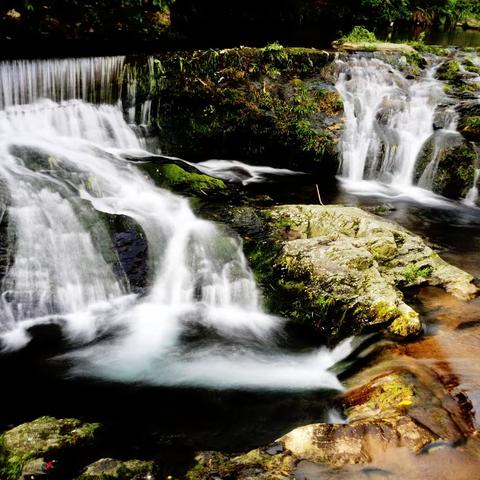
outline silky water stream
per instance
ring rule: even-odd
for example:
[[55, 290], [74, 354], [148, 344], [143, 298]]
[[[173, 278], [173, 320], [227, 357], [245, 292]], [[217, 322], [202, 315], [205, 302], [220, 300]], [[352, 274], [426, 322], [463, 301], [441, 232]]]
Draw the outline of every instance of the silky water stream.
[[[262, 299], [243, 253], [240, 239], [223, 227], [195, 216], [187, 199], [156, 187], [134, 163], [123, 158], [150, 155], [136, 125], [129, 124], [135, 117], [148, 122], [148, 102], [141, 106], [141, 116], [120, 100], [134, 96], [132, 85], [123, 97], [124, 57], [0, 62], [0, 177], [2, 206], [1, 231], [2, 243], [0, 311], [0, 359], [4, 388], [1, 422], [3, 428], [43, 415], [72, 416], [105, 424], [105, 455], [172, 455], [165, 465], [181, 464], [180, 471], [191, 459], [193, 449], [245, 449], [264, 443], [300, 424], [328, 417], [329, 397], [344, 388], [330, 368], [352, 351], [348, 340], [332, 351], [300, 344], [290, 349], [284, 319], [273, 316], [262, 309]], [[145, 258], [145, 285], [141, 290], [132, 287], [121, 254], [115, 247], [110, 228], [111, 221], [129, 222], [130, 230], [122, 233], [140, 238]]]

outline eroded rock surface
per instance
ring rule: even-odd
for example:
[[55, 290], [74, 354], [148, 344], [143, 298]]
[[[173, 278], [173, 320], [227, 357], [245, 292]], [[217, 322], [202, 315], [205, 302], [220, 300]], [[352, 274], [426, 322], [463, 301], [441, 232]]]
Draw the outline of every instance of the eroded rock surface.
[[344, 411], [346, 418], [346, 424], [332, 424], [320, 423], [299, 427], [276, 440], [274, 446], [256, 449], [242, 455], [230, 456], [215, 452], [202, 452], [196, 456], [197, 464], [186, 476], [190, 480], [213, 478], [225, 479], [232, 478], [245, 480], [256, 479], [295, 479], [298, 466], [306, 462], [312, 465], [326, 465], [338, 467], [353, 464], [368, 464], [389, 451], [405, 449], [413, 453], [422, 453], [431, 446], [459, 442], [472, 432], [472, 427], [452, 405], [447, 391], [440, 385], [435, 383], [430, 387], [431, 378], [426, 379], [427, 383], [408, 370], [397, 368], [382, 372], [364, 385], [347, 392], [343, 400]]
[[459, 298], [470, 299], [477, 291], [471, 275], [447, 263], [420, 238], [397, 225], [357, 208], [338, 206], [292, 205], [268, 208], [261, 211], [251, 209], [235, 210], [232, 222], [242, 231], [242, 224], [257, 225], [262, 222], [264, 234], [246, 242], [247, 253], [259, 280], [270, 299], [271, 308], [293, 320], [312, 325], [327, 338], [334, 341], [373, 328], [388, 326], [389, 331], [402, 336], [416, 335], [422, 330], [419, 316], [404, 300], [402, 292], [404, 288], [420, 285], [440, 286]]

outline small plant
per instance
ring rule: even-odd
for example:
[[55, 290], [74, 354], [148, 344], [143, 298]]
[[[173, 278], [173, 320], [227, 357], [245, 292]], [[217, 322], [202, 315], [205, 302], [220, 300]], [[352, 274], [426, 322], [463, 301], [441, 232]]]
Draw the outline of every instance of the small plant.
[[480, 128], [480, 116], [471, 116], [466, 119], [464, 123], [466, 127]]
[[341, 38], [340, 37], [340, 42], [345, 43], [343, 42], [362, 43], [374, 43], [378, 41], [374, 33], [370, 31], [364, 27], [360, 26], [355, 26], [349, 34]]
[[283, 46], [277, 42], [275, 42], [270, 44], [263, 48], [263, 52], [265, 60], [270, 63], [281, 63], [287, 60], [288, 56]]
[[431, 276], [433, 270], [431, 266], [426, 266], [422, 267], [412, 264], [404, 268], [403, 275], [405, 280], [408, 284], [412, 284], [417, 283], [419, 279], [425, 279]]

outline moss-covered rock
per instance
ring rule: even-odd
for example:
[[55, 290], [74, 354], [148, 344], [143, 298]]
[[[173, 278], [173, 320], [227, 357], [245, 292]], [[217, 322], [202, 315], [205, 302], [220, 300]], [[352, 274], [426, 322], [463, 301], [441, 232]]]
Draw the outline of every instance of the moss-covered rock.
[[33, 464], [34, 459], [38, 464], [43, 459], [59, 459], [73, 450], [87, 446], [93, 439], [95, 431], [99, 428], [99, 424], [93, 423], [84, 423], [76, 419], [56, 419], [52, 417], [41, 417], [33, 421], [20, 425], [4, 433], [0, 438], [0, 478], [7, 480], [15, 480], [21, 478], [24, 467], [28, 471], [39, 466]]
[[77, 480], [148, 480], [154, 478], [153, 474], [155, 469], [154, 462], [150, 461], [136, 460], [129, 460], [123, 461], [110, 458], [103, 458], [87, 466]]
[[425, 143], [417, 160], [415, 178], [419, 185], [430, 189], [434, 192], [449, 198], [456, 199], [464, 198], [468, 190], [472, 187], [477, 165], [477, 154], [474, 146], [458, 134], [438, 131]]
[[480, 103], [476, 101], [466, 101], [461, 103], [457, 108], [460, 117], [458, 127], [459, 132], [469, 141], [480, 142]]
[[438, 285], [463, 298], [470, 298], [478, 290], [472, 283], [472, 276], [446, 263], [418, 237], [396, 225], [356, 208], [337, 206], [290, 205], [270, 208], [259, 211], [246, 208], [234, 211], [230, 220], [243, 233], [246, 225], [263, 223], [263, 233], [247, 232], [245, 246], [248, 257], [265, 294], [270, 310], [313, 328], [331, 343], [353, 334], [386, 327], [394, 334], [405, 336], [419, 334], [421, 326], [417, 313], [404, 302], [401, 290], [414, 285]]
[[464, 137], [468, 140], [476, 142], [480, 142], [480, 115], [472, 115], [470, 116], [463, 117], [459, 125], [459, 130]]
[[438, 78], [441, 80], [445, 80], [450, 81], [461, 79], [462, 75], [460, 66], [457, 60], [452, 59], [445, 62], [438, 68], [436, 73]]
[[152, 163], [143, 166], [143, 169], [148, 172], [158, 186], [180, 193], [197, 196], [204, 196], [224, 193], [226, 186], [223, 180], [214, 178], [207, 175], [194, 172], [190, 172], [176, 164], [156, 164]]
[[450, 58], [440, 65], [436, 73], [437, 78], [446, 82], [444, 89], [447, 94], [462, 98], [467, 98], [475, 99], [480, 89], [480, 85], [476, 80], [476, 76], [475, 71], [477, 67], [470, 61], [462, 56], [457, 58]]

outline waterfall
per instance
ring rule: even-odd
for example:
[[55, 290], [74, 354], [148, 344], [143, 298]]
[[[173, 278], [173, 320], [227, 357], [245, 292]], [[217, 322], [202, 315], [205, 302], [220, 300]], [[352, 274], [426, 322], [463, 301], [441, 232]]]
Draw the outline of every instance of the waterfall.
[[472, 207], [476, 206], [479, 198], [478, 183], [480, 176], [480, 147], [475, 146], [476, 154], [477, 158], [476, 159], [475, 170], [473, 182], [472, 186], [467, 193], [463, 203], [466, 205]]
[[21, 60], [0, 62], [0, 108], [3, 109], [9, 106], [32, 103], [40, 99], [48, 98], [54, 101], [77, 99], [95, 103], [112, 103], [118, 100], [125, 58], [121, 56], [107, 57], [72, 59], [37, 60]]
[[[415, 164], [424, 144], [432, 136], [436, 110], [440, 103], [446, 99], [441, 83], [434, 78], [435, 67], [431, 67], [422, 78], [408, 81], [398, 70], [378, 59], [352, 56], [348, 61], [337, 60], [339, 74], [336, 87], [344, 102], [345, 116], [345, 128], [342, 140], [342, 159], [340, 176], [349, 189], [360, 190], [380, 191], [389, 195], [408, 192], [415, 196], [424, 195], [420, 188], [414, 188]], [[455, 118], [448, 118], [445, 130], [454, 128]], [[432, 163], [430, 170], [435, 169]]]
[[[6, 272], [1, 282], [0, 303], [0, 346], [5, 350], [21, 349], [30, 339], [30, 330], [37, 325], [56, 323], [76, 348], [68, 355], [73, 374], [93, 376], [117, 381], [140, 382], [163, 385], [194, 385], [206, 387], [282, 389], [341, 388], [339, 381], [328, 369], [351, 350], [347, 341], [332, 351], [322, 349], [300, 354], [284, 353], [277, 340], [282, 337], [284, 321], [263, 311], [261, 297], [243, 252], [241, 241], [219, 226], [194, 216], [187, 199], [158, 188], [134, 165], [123, 158], [144, 150], [145, 142], [122, 115], [128, 115], [116, 99], [110, 84], [117, 82], [123, 59], [115, 58], [34, 62], [5, 62], [0, 65], [0, 76], [3, 88], [0, 116], [0, 176], [6, 207], [6, 220], [9, 240]], [[122, 271], [104, 217], [117, 215], [127, 216], [141, 228], [148, 242], [150, 278], [147, 291], [142, 295], [132, 293], [126, 274]], [[147, 121], [149, 105], [145, 105], [141, 121]]]

